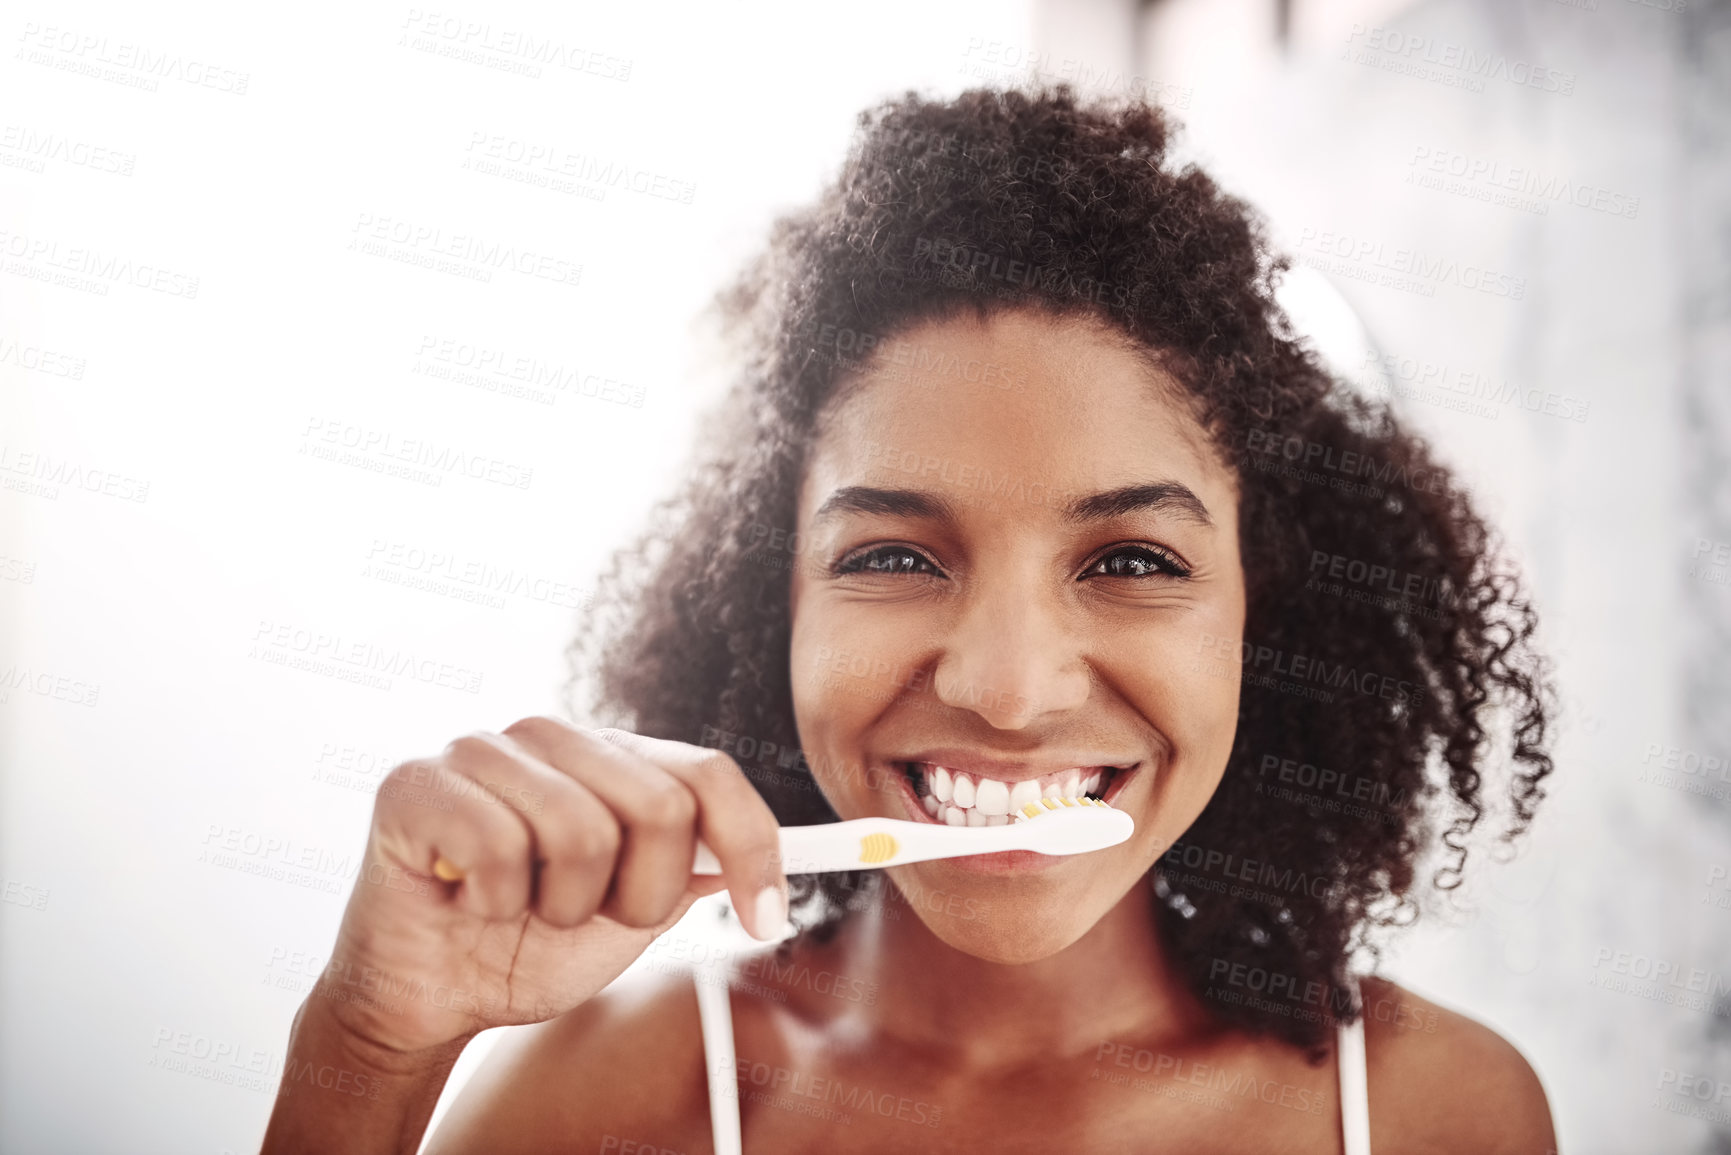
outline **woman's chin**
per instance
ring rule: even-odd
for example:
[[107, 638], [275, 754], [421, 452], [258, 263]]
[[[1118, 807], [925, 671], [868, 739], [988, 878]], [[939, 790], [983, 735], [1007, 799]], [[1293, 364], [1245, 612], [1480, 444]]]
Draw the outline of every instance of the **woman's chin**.
[[988, 962], [1003, 965], [1027, 965], [1055, 956], [1073, 944], [1087, 932], [1087, 926], [1031, 926], [1007, 921], [997, 926], [942, 925], [943, 920], [934, 917], [926, 922], [932, 933], [951, 948]]
[[941, 910], [923, 910], [911, 903], [917, 916], [932, 935], [951, 948], [982, 960], [1004, 965], [1025, 965], [1054, 956], [1072, 945], [1086, 934], [1093, 923], [1080, 920], [1074, 913], [1042, 919], [1036, 914], [1002, 904], [998, 909], [976, 908], [971, 915]]

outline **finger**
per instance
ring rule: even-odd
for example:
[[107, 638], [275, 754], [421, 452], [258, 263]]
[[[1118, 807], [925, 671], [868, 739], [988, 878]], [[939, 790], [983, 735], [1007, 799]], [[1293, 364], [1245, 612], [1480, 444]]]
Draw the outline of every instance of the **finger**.
[[439, 759], [410, 761], [395, 768], [381, 784], [375, 803], [373, 824], [379, 853], [418, 875], [432, 874], [440, 857], [459, 867], [465, 876], [454, 892], [458, 905], [484, 920], [507, 920], [520, 916], [530, 900], [531, 874], [529, 866], [530, 834], [524, 824], [507, 811], [485, 800], [468, 780], [450, 770]]
[[531, 903], [536, 914], [554, 926], [569, 927], [581, 924], [601, 909], [615, 874], [622, 837], [618, 822], [606, 803], [574, 778], [555, 769], [521, 745], [502, 735], [479, 733], [455, 740], [444, 755], [448, 764], [471, 781], [492, 804], [513, 813], [530, 830], [533, 870]]
[[591, 733], [550, 718], [527, 718], [506, 728], [504, 736], [592, 792], [613, 812], [622, 836], [611, 889], [601, 909], [604, 914], [632, 927], [654, 927], [672, 911], [687, 889], [697, 836], [698, 799], [680, 779], [652, 761], [601, 740]]
[[596, 730], [596, 736], [657, 763], [685, 784], [699, 800], [698, 834], [716, 855], [737, 911], [753, 936], [766, 941], [782, 938], [788, 916], [788, 888], [780, 852], [780, 828], [772, 811], [734, 760], [720, 751], [613, 729]]

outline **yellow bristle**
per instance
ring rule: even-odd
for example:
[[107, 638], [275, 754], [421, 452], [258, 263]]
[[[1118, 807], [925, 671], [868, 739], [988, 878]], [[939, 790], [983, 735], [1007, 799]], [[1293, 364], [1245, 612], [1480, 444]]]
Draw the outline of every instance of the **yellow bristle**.
[[1060, 804], [1058, 800], [1051, 798], [1043, 798], [1039, 801], [1048, 809], [1056, 809]]
[[1065, 797], [1060, 801], [1067, 806], [1074, 806], [1078, 804], [1075, 799], [1071, 797]]
[[874, 833], [861, 838], [860, 861], [865, 864], [874, 864], [886, 861], [893, 857], [899, 849], [896, 840], [888, 834]]
[[1029, 803], [1023, 809], [1023, 814], [1030, 818], [1038, 815], [1041, 811], [1040, 806], [1036, 803]]

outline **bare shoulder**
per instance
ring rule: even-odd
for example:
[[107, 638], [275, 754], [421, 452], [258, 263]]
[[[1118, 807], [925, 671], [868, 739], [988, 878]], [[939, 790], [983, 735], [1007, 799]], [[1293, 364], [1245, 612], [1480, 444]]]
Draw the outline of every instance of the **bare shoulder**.
[[1367, 978], [1362, 982], [1373, 1150], [1408, 1152], [1479, 1152], [1493, 1155], [1555, 1155], [1556, 1145], [1549, 1103], [1537, 1074], [1518, 1049], [1494, 1030], [1466, 1016], [1433, 1003], [1385, 980]]
[[533, 1026], [508, 1029], [451, 1106], [425, 1150], [426, 1155], [508, 1154], [554, 1150], [705, 1151], [710, 1140], [704, 1064], [692, 975], [671, 967], [629, 975], [565, 1015]]

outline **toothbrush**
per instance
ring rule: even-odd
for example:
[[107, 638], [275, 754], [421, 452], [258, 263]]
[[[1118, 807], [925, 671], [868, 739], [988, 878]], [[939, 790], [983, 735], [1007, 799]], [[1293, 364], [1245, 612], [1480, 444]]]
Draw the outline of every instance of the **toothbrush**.
[[[1135, 828], [1131, 816], [1096, 798], [1041, 798], [1016, 812], [1012, 823], [989, 827], [962, 827], [879, 817], [871, 817], [824, 824], [780, 828], [781, 864], [786, 875], [882, 868], [927, 860], [1018, 850], [1061, 856], [1101, 850], [1128, 840]], [[691, 873], [701, 875], [720, 875], [720, 865], [710, 848], [699, 841]], [[445, 881], [460, 881], [465, 873], [441, 856], [433, 867], [433, 875]]]
[[[876, 817], [780, 829], [781, 864], [786, 875], [882, 868], [921, 861], [1026, 849], [1049, 855], [1070, 855], [1103, 849], [1126, 841], [1135, 830], [1131, 816], [1095, 798], [1043, 798], [1017, 811], [1012, 822], [1001, 826], [967, 827]], [[720, 866], [711, 849], [699, 842], [692, 873], [702, 875], [721, 874]]]

